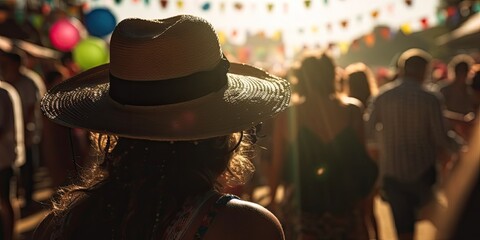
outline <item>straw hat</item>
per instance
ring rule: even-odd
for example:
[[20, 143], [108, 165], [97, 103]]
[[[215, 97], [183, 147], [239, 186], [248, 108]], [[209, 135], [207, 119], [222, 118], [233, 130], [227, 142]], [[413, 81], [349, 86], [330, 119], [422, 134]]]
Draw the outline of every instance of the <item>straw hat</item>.
[[112, 134], [132, 138], [159, 140], [193, 140], [225, 135], [250, 128], [285, 109], [289, 105], [290, 93], [289, 83], [285, 80], [271, 75], [257, 68], [242, 64], [230, 63], [224, 58], [214, 28], [205, 20], [191, 15], [181, 15], [170, 18], [157, 20], [133, 19], [125, 19], [118, 24], [112, 35], [110, 45], [110, 63], [90, 69], [56, 86], [48, 92], [42, 100], [42, 109], [45, 115], [57, 123], [71, 127], [80, 127], [96, 132]]

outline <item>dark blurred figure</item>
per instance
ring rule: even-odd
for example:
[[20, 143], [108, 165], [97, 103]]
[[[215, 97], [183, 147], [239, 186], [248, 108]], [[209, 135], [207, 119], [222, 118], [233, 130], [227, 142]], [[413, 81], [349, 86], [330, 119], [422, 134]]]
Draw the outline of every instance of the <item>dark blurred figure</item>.
[[413, 239], [415, 223], [418, 218], [418, 211], [428, 203], [433, 198], [433, 187], [437, 180], [436, 175], [436, 163], [439, 156], [439, 149], [454, 155], [460, 148], [461, 144], [450, 136], [443, 117], [441, 100], [435, 94], [426, 90], [423, 84], [425, 80], [431, 58], [429, 54], [419, 49], [411, 49], [404, 52], [398, 60], [398, 78], [394, 81], [383, 86], [376, 97], [372, 99], [366, 113], [367, 127], [367, 136], [376, 142], [379, 153], [381, 187], [387, 200], [391, 207], [397, 232], [399, 239]]
[[448, 65], [448, 69], [449, 83], [440, 89], [440, 91], [444, 97], [447, 110], [465, 115], [471, 113], [475, 111], [473, 103], [472, 97], [468, 91], [468, 86], [467, 84], [472, 76], [470, 71], [472, 66], [475, 62], [471, 56], [465, 54], [461, 54], [456, 56], [450, 61]]
[[3, 82], [0, 77], [0, 224], [0, 239], [10, 240], [13, 239], [13, 233], [15, 222], [14, 209], [10, 200], [10, 190], [11, 180], [14, 174], [15, 161], [19, 160], [18, 157], [25, 157], [18, 154], [24, 154], [24, 149], [17, 148], [22, 142], [22, 140], [17, 139], [17, 132], [15, 126], [15, 121], [20, 119], [15, 119], [15, 107], [20, 108], [19, 96], [15, 89], [10, 84]]
[[30, 38], [29, 34], [24, 30], [20, 24], [18, 24], [14, 18], [14, 11], [15, 5], [14, 1], [9, 2], [7, 1], [2, 1], [0, 4], [0, 35], [8, 38], [26, 40]]
[[20, 183], [23, 190], [23, 197], [24, 203], [22, 208], [28, 211], [30, 207], [32, 207], [33, 184], [34, 164], [38, 162], [39, 152], [38, 146], [39, 142], [37, 130], [39, 126], [38, 118], [35, 116], [38, 112], [39, 101], [40, 99], [39, 92], [33, 80], [21, 73], [22, 59], [20, 55], [16, 53], [6, 53], [4, 52], [0, 54], [0, 61], [2, 78], [16, 89], [20, 97], [22, 105], [22, 109], [24, 124], [24, 136], [26, 155], [26, 160], [24, 165], [20, 167], [21, 178]]
[[366, 106], [368, 100], [372, 95], [376, 95], [378, 91], [377, 85], [374, 77], [369, 67], [362, 63], [356, 63], [350, 65], [346, 67], [345, 72], [346, 79], [345, 86], [345, 93], [350, 97], [360, 100], [363, 105]]
[[[68, 178], [74, 171], [74, 164], [72, 161], [72, 152], [70, 144], [71, 139], [70, 132], [70, 128], [60, 125], [48, 120], [44, 116], [43, 139], [41, 147], [42, 149], [43, 163], [47, 168], [52, 181], [52, 188], [55, 189], [68, 183]], [[59, 71], [52, 71], [45, 74], [46, 85], [48, 89], [62, 82], [64, 77]]]
[[474, 59], [470, 56], [465, 54], [461, 54], [454, 57], [448, 64], [448, 78], [444, 86], [439, 89], [444, 98], [447, 110], [443, 113], [452, 124], [453, 127], [456, 132], [465, 139], [469, 139], [473, 121], [475, 117], [476, 112], [474, 96], [470, 90], [469, 83], [472, 77], [471, 69], [474, 63]]
[[[372, 72], [368, 66], [360, 62], [358, 63], [354, 63], [346, 67], [344, 75], [345, 75], [344, 89], [347, 96], [360, 100], [363, 106], [366, 106], [368, 101], [371, 97], [376, 95], [378, 91], [377, 84]], [[378, 239], [379, 234], [374, 211], [374, 201], [378, 191], [377, 185], [371, 195], [366, 198], [362, 209], [366, 225], [369, 232], [369, 239]], [[370, 154], [375, 161], [378, 161], [378, 153], [373, 150]], [[369, 151], [372, 148], [368, 147]]]
[[299, 69], [295, 71], [298, 82], [295, 86], [296, 96], [292, 95], [292, 106], [288, 112], [280, 116], [275, 123], [273, 155], [274, 165], [273, 172], [278, 174], [272, 176], [270, 185], [273, 193], [284, 178], [286, 192], [293, 191], [291, 195], [290, 207], [294, 209], [283, 215], [286, 220], [294, 220], [291, 227], [286, 226], [286, 230], [293, 228], [296, 233], [288, 235], [289, 239], [368, 239], [368, 234], [360, 208], [363, 198], [369, 195], [376, 178], [376, 173], [368, 174], [368, 167], [373, 167], [376, 172], [375, 163], [367, 155], [364, 139], [361, 103], [356, 99], [343, 97], [338, 94], [337, 70], [333, 58], [323, 53], [320, 57], [312, 56], [306, 56], [302, 61]]

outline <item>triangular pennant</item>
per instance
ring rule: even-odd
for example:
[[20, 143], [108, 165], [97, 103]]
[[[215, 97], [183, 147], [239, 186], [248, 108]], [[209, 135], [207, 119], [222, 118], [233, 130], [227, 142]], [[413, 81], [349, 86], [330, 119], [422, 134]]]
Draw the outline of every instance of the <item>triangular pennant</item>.
[[310, 8], [311, 4], [311, 0], [305, 0], [304, 3], [304, 4], [307, 9]]
[[168, 0], [160, 0], [160, 5], [162, 8], [166, 8], [168, 4]]
[[348, 26], [348, 22], [349, 24], [348, 20], [342, 20], [340, 23], [342, 27], [343, 28], [347, 28]]
[[274, 7], [274, 4], [272, 3], [268, 3], [267, 5], [267, 9], [269, 12], [273, 12], [272, 11]]
[[223, 12], [225, 11], [225, 2], [221, 2], [220, 5], [220, 11]]
[[209, 10], [211, 6], [210, 2], [205, 2], [206, 3], [203, 3], [201, 8], [203, 9], [201, 10], [208, 11]]
[[375, 43], [375, 37], [373, 33], [369, 33], [371, 34], [367, 34], [364, 38], [365, 44], [369, 47], [373, 47]]
[[178, 9], [182, 9], [184, 6], [184, 2], [182, 0], [178, 0], [177, 3], [177, 5]]
[[149, 5], [150, 1], [148, 0], [144, 0], [144, 3], [147, 5]]
[[412, 33], [412, 30], [410, 24], [406, 23], [404, 24], [402, 24], [400, 28], [401, 31], [406, 35], [408, 35]]
[[382, 39], [389, 40], [391, 37], [391, 32], [390, 28], [386, 27], [384, 29], [383, 27], [380, 31], [380, 35], [384, 38]]
[[371, 15], [373, 19], [377, 19], [379, 15], [379, 11], [377, 10], [373, 10], [371, 13]]
[[238, 2], [234, 3], [234, 8], [237, 10], [241, 11], [243, 8], [243, 4], [241, 2]]
[[421, 18], [420, 21], [421, 24], [423, 29], [427, 29], [429, 27], [429, 23], [428, 18], [424, 17], [425, 18]]
[[408, 6], [412, 6], [413, 2], [412, 0], [405, 0], [405, 4]]
[[443, 24], [446, 20], [447, 16], [447, 12], [446, 10], [442, 10], [438, 12], [437, 15], [437, 20], [439, 24]]
[[226, 43], [226, 36], [224, 32], [223, 31], [219, 31], [217, 35], [218, 35], [219, 43], [222, 45]]
[[282, 37], [282, 33], [281, 30], [276, 30], [278, 31], [275, 31], [272, 37], [273, 40], [279, 42], [277, 41], [281, 41]]
[[116, 5], [117, 4], [121, 4], [122, 0], [115, 0]]
[[338, 45], [339, 48], [341, 53], [344, 54], [346, 54], [348, 52], [350, 45], [350, 43], [348, 42], [340, 42]]

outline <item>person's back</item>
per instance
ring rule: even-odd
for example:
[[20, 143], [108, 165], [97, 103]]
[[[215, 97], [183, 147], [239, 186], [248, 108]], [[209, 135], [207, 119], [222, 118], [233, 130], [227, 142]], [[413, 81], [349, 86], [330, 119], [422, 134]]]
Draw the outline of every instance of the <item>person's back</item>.
[[[215, 191], [208, 191], [202, 194], [188, 198], [183, 205], [177, 206], [178, 212], [172, 218], [166, 227], [155, 209], [146, 210], [152, 206], [149, 201], [135, 203], [121, 200], [129, 199], [129, 193], [133, 189], [120, 189], [114, 184], [106, 183], [89, 193], [89, 197], [75, 203], [68, 211], [67, 216], [60, 218], [50, 214], [36, 230], [35, 239], [59, 239], [116, 239], [123, 235], [128, 239], [203, 239], [210, 240], [223, 239], [256, 239], [260, 240], [267, 239], [283, 239], [281, 223], [271, 221], [274, 217], [269, 211], [257, 204], [244, 201], [230, 195], [221, 194]], [[141, 213], [130, 212], [133, 203]], [[136, 216], [129, 219], [129, 214]], [[152, 207], [157, 207], [156, 203]]]
[[[298, 80], [297, 88], [304, 101], [294, 105], [277, 120], [275, 131], [274, 160], [282, 166], [284, 176], [294, 189], [292, 205], [298, 207], [299, 216], [287, 216], [300, 222], [290, 223], [296, 226], [299, 236], [303, 237], [320, 238], [367, 238], [361, 217], [357, 215], [355, 209], [361, 198], [368, 194], [370, 186], [366, 187], [360, 185], [368, 181], [366, 176], [359, 178], [362, 173], [357, 169], [370, 160], [366, 154], [363, 138], [363, 125], [361, 103], [356, 99], [339, 96], [336, 92], [336, 74], [334, 61], [327, 55], [323, 55], [319, 57], [307, 57], [303, 60], [300, 68], [296, 73]], [[278, 181], [274, 178], [272, 182]]]
[[381, 124], [376, 126], [382, 133], [378, 142], [379, 148], [384, 150], [382, 162], [385, 174], [390, 174], [402, 180], [409, 181], [416, 178], [435, 163], [438, 149], [431, 145], [441, 146], [445, 146], [445, 136], [441, 135], [446, 133], [447, 129], [444, 128], [440, 101], [436, 95], [424, 89], [421, 84], [412, 80], [402, 79], [385, 85], [381, 90], [379, 95], [375, 100], [375, 116]]
[[439, 98], [433, 93], [427, 91], [423, 86], [431, 56], [422, 50], [418, 49], [411, 49], [403, 52], [398, 61], [399, 73], [398, 79], [382, 87], [379, 94], [373, 99], [368, 107], [365, 118], [367, 122], [367, 136], [376, 142], [380, 158], [380, 178], [383, 195], [391, 206], [395, 225], [399, 239], [412, 239], [417, 218], [417, 211], [431, 200], [433, 193], [432, 187], [436, 182], [436, 164], [441, 150], [451, 154], [459, 149], [459, 145], [449, 134], [443, 118], [442, 106]]
[[1, 225], [0, 238], [8, 240], [13, 239], [15, 223], [14, 212], [14, 208], [10, 200], [11, 195], [10, 192], [11, 178], [13, 177], [16, 164], [21, 164], [25, 161], [23, 139], [23, 128], [21, 112], [21, 105], [19, 97], [14, 87], [7, 83], [0, 80], [0, 211]]
[[0, 155], [1, 153], [0, 162], [0, 169], [10, 168], [15, 160], [16, 158], [16, 152], [15, 150], [16, 146], [16, 142], [14, 120], [14, 114], [12, 102], [10, 98], [9, 93], [0, 86]]

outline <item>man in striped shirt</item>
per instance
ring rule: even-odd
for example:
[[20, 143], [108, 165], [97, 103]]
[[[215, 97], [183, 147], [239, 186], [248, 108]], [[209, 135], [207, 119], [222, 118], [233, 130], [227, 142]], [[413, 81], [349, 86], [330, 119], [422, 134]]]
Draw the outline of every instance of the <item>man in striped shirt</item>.
[[414, 231], [417, 210], [425, 204], [432, 195], [432, 187], [436, 181], [436, 171], [435, 167], [439, 151], [445, 151], [453, 153], [459, 150], [460, 144], [453, 138], [445, 125], [445, 121], [442, 114], [442, 105], [440, 99], [434, 94], [425, 89], [423, 85], [431, 58], [429, 54], [419, 49], [410, 49], [403, 53], [398, 60], [399, 76], [396, 80], [383, 86], [377, 96], [371, 100], [365, 115], [367, 136], [371, 136], [379, 152], [380, 175], [382, 184], [382, 188], [391, 207], [399, 239], [412, 239]]

